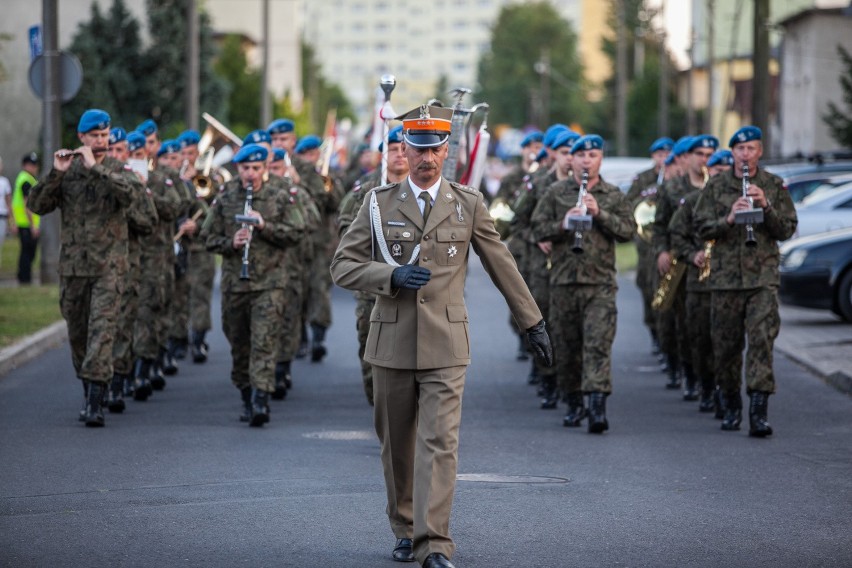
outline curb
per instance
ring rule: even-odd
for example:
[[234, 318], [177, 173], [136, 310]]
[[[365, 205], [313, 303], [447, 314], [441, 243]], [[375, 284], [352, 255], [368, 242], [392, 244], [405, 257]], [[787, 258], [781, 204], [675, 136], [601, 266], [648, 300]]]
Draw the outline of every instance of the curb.
[[798, 352], [781, 348], [776, 344], [776, 350], [790, 360], [800, 365], [813, 374], [820, 378], [835, 389], [848, 395], [852, 395], [852, 375], [842, 371], [837, 371], [829, 373], [819, 367], [821, 366], [808, 357], [799, 355]]
[[58, 346], [68, 339], [67, 326], [65, 320], [60, 320], [13, 344], [0, 350], [0, 377], [36, 358], [47, 350]]

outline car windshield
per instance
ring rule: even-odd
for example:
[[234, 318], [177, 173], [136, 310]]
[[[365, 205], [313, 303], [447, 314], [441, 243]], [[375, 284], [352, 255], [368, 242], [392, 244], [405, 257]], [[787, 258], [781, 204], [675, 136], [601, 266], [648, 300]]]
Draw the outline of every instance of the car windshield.
[[842, 184], [827, 182], [817, 187], [813, 192], [802, 200], [802, 206], [810, 206], [816, 203], [818, 203], [837, 194], [837, 191], [848, 187], [852, 187], [852, 183], [847, 182]]

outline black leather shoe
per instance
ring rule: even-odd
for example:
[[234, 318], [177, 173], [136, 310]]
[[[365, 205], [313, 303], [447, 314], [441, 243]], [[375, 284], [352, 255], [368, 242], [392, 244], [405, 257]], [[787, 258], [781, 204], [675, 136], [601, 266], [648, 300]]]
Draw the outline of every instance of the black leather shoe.
[[393, 550], [392, 555], [393, 560], [400, 562], [415, 562], [415, 557], [413, 553], [413, 540], [406, 538], [396, 539], [396, 544]]
[[165, 375], [162, 368], [160, 359], [153, 359], [150, 367], [149, 376], [151, 385], [154, 390], [163, 390], [166, 385]]
[[250, 387], [246, 387], [241, 390], [241, 398], [243, 406], [242, 408], [242, 412], [239, 418], [239, 422], [249, 422], [251, 418], [252, 406], [252, 390]]
[[586, 409], [584, 405], [583, 395], [582, 392], [576, 392], [574, 393], [569, 393], [567, 396], [568, 411], [563, 419], [563, 426], [568, 427], [579, 427], [586, 416]]
[[286, 398], [288, 388], [289, 378], [290, 362], [277, 362], [275, 369], [275, 388], [270, 397], [274, 400], [282, 400]]
[[208, 347], [205, 341], [204, 342], [206, 331], [192, 331], [192, 343], [190, 347], [193, 362], [198, 364], [206, 362], [208, 355]]
[[725, 431], [736, 431], [740, 430], [742, 407], [742, 401], [739, 391], [724, 392], [722, 396], [725, 411], [723, 420], [720, 428]]
[[259, 427], [269, 422], [269, 412], [270, 412], [268, 403], [269, 399], [269, 393], [252, 388], [251, 391], [251, 416], [248, 424], [253, 427]]
[[182, 360], [186, 358], [187, 348], [188, 344], [188, 340], [184, 337], [185, 338], [169, 340], [174, 342], [173, 353], [174, 358], [178, 360]]
[[152, 394], [153, 390], [150, 380], [151, 360], [147, 359], [137, 359], [133, 375], [133, 396], [135, 401], [145, 401]]
[[540, 405], [541, 409], [554, 409], [558, 407], [559, 397], [555, 376], [543, 376], [541, 380], [541, 392], [542, 399]]
[[756, 437], [764, 437], [772, 435], [773, 431], [771, 426], [768, 421], [768, 403], [769, 393], [765, 392], [757, 391], [750, 394], [750, 402], [749, 415], [750, 425], [749, 436]]
[[125, 408], [125, 403], [123, 399], [123, 387], [125, 379], [124, 375], [117, 373], [115, 373], [112, 379], [107, 396], [107, 407], [111, 413], [122, 413]]
[[673, 390], [680, 389], [681, 385], [680, 372], [680, 365], [677, 358], [669, 356], [667, 363], [667, 367], [668, 381], [665, 385], [667, 389], [671, 389]]
[[455, 565], [449, 561], [446, 556], [440, 553], [431, 553], [425, 560], [423, 564], [423, 568], [455, 568]]
[[165, 348], [161, 347], [159, 354], [158, 361], [165, 375], [169, 376], [177, 374], [178, 370], [176, 360], [170, 351]]
[[607, 394], [602, 392], [591, 392], [589, 396], [588, 423], [588, 432], [599, 434], [609, 429], [607, 417], [606, 416], [606, 400]]
[[326, 329], [325, 327], [317, 324], [311, 324], [312, 335], [311, 362], [320, 362], [327, 355], [327, 350], [324, 344]]
[[103, 410], [103, 403], [108, 386], [103, 383], [89, 381], [87, 395], [87, 402], [85, 410], [84, 420], [86, 427], [103, 427], [105, 424]]

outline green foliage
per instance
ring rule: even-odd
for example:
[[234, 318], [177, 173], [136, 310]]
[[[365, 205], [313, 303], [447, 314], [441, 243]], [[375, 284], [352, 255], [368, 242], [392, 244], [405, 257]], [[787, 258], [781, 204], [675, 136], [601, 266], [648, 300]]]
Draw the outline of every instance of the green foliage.
[[[492, 31], [490, 52], [483, 55], [478, 64], [478, 82], [474, 99], [489, 102], [491, 109], [488, 119], [495, 124], [505, 123], [518, 128], [533, 123], [541, 113], [535, 110], [542, 105], [541, 78], [536, 71], [536, 64], [542, 57], [544, 48], [549, 54], [551, 74], [549, 102], [546, 114], [550, 123], [560, 122], [569, 123], [587, 115], [589, 110], [583, 94], [582, 66], [577, 51], [577, 37], [570, 23], [561, 18], [555, 8], [547, 1], [531, 3], [507, 5], [501, 9]], [[543, 129], [549, 125], [539, 124]]]
[[845, 69], [839, 77], [839, 81], [843, 92], [843, 101], [849, 112], [843, 112], [839, 106], [832, 102], [828, 102], [828, 110], [822, 117], [823, 121], [828, 125], [833, 138], [845, 148], [852, 148], [852, 55], [839, 44], [837, 50]]
[[355, 122], [357, 118], [350, 103], [341, 88], [335, 84], [329, 82], [323, 77], [321, 63], [317, 60], [315, 49], [303, 41], [301, 45], [302, 59], [302, 83], [306, 91], [306, 97], [305, 106], [308, 112], [309, 120], [309, 132], [299, 134], [313, 133], [321, 135], [324, 128], [327, 114], [331, 109], [336, 109], [336, 116], [338, 121], [344, 118], [349, 118]]
[[3, 294], [0, 294], [0, 347], [5, 347], [49, 325], [62, 319], [59, 306], [59, 289], [57, 285], [50, 286], [28, 286], [4, 288]]
[[214, 64], [214, 71], [230, 84], [227, 102], [229, 113], [221, 118], [237, 135], [244, 136], [257, 128], [261, 110], [260, 94], [262, 83], [262, 76], [259, 70], [249, 68], [240, 35], [230, 34], [224, 38], [219, 56]]

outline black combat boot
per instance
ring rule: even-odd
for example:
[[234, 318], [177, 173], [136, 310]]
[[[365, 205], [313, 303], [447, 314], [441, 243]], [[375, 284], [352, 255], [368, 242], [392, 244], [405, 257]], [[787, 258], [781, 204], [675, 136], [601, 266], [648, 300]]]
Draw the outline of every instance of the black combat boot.
[[85, 409], [84, 422], [87, 427], [103, 427], [105, 424], [103, 410], [103, 403], [108, 386], [104, 383], [88, 381], [87, 398], [87, 403]]
[[134, 370], [133, 377], [133, 388], [134, 392], [133, 396], [135, 401], [145, 401], [152, 394], [153, 390], [150, 379], [150, 375], [152, 362], [150, 359], [137, 359]]
[[657, 333], [653, 330], [651, 330], [651, 349], [652, 355], [659, 358], [661, 354], [661, 349]]
[[311, 350], [311, 362], [319, 362], [324, 358], [327, 353], [327, 350], [324, 344], [326, 329], [326, 327], [316, 324], [311, 324], [312, 337]]
[[132, 369], [130, 374], [122, 375], [123, 379], [123, 386], [122, 390], [124, 398], [129, 398], [134, 397], [135, 393], [135, 382], [133, 376], [133, 372]]
[[718, 420], [723, 420], [725, 415], [725, 407], [724, 398], [721, 389], [717, 386], [714, 390], [713, 394], [714, 408], [714, 418]]
[[591, 392], [589, 396], [588, 423], [588, 432], [599, 434], [609, 429], [607, 417], [606, 416], [606, 401], [607, 393], [599, 392]]
[[666, 384], [666, 389], [678, 389], [681, 387], [680, 364], [677, 357], [670, 355], [667, 358], [667, 367], [668, 381]]
[[177, 360], [184, 360], [186, 357], [188, 342], [187, 337], [181, 338], [173, 338], [168, 341], [173, 342], [173, 349], [172, 353], [173, 357]]
[[249, 424], [253, 427], [259, 427], [268, 422], [269, 422], [269, 412], [270, 412], [268, 403], [269, 399], [269, 393], [253, 388], [251, 390], [251, 414]]
[[540, 405], [541, 409], [553, 409], [557, 408], [559, 400], [558, 392], [555, 375], [549, 375], [547, 376], [542, 376], [541, 379], [542, 399]]
[[683, 363], [683, 372], [685, 379], [685, 385], [683, 393], [683, 401], [694, 401], [699, 399], [699, 396], [697, 386], [698, 380], [691, 363]]
[[290, 362], [288, 361], [276, 362], [275, 373], [275, 388], [270, 397], [274, 400], [282, 400], [286, 398], [289, 382], [291, 385], [290, 374]]
[[83, 422], [86, 420], [86, 412], [88, 401], [89, 380], [81, 379], [84, 391], [84, 395], [83, 399], [82, 406], [79, 412], [78, 421]]
[[737, 431], [740, 429], [742, 409], [742, 399], [739, 391], [729, 391], [722, 394], [724, 410], [724, 417], [721, 425], [721, 429], [727, 431]]
[[[527, 384], [532, 385], [536, 385], [540, 384], [540, 377], [538, 369], [535, 361], [533, 360], [531, 365], [531, 369], [529, 374], [527, 378]], [[542, 393], [538, 392], [537, 395], [542, 396]]]
[[205, 340], [205, 331], [192, 330], [192, 337], [191, 350], [192, 358], [194, 363], [205, 363], [208, 357], [208, 346]]
[[157, 359], [152, 360], [150, 368], [149, 376], [152, 388], [155, 390], [163, 390], [166, 385], [165, 375], [162, 368], [162, 363], [161, 359], [162, 355], [162, 350]]
[[242, 407], [243, 411], [239, 418], [239, 422], [249, 422], [251, 418], [252, 408], [252, 389], [249, 387], [245, 387], [240, 390], [242, 403]]
[[118, 373], [114, 373], [107, 396], [107, 407], [111, 413], [122, 413], [125, 408], [125, 403], [123, 399], [123, 391], [126, 375]]
[[518, 350], [515, 358], [519, 361], [525, 361], [530, 359], [525, 342], [523, 337], [519, 336]]
[[749, 415], [750, 425], [749, 436], [756, 437], [764, 437], [772, 435], [773, 431], [771, 426], [768, 421], [768, 403], [769, 393], [758, 391], [750, 393], [750, 402]]
[[158, 360], [159, 361], [164, 374], [170, 376], [177, 374], [178, 368], [176, 360], [171, 352], [167, 349], [160, 346]]
[[713, 412], [715, 409], [715, 401], [714, 397], [715, 389], [715, 381], [711, 378], [706, 377], [701, 379], [701, 389], [699, 403], [699, 411], [703, 413]]
[[578, 391], [567, 395], [566, 400], [568, 407], [568, 411], [563, 419], [563, 426], [568, 427], [579, 427], [583, 419], [586, 417], [587, 413], [586, 409], [584, 405], [583, 393]]

